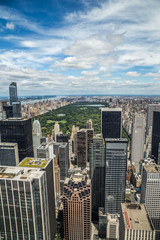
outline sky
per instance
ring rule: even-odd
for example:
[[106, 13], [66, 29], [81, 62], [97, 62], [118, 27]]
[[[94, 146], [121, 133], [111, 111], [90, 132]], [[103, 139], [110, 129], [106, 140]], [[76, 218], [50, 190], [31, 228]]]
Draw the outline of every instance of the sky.
[[8, 87], [11, 82], [17, 82], [19, 96], [38, 95], [69, 95], [98, 94], [141, 94], [160, 95], [160, 0], [64, 0], [4, 0], [0, 0], [0, 96], [8, 96]]

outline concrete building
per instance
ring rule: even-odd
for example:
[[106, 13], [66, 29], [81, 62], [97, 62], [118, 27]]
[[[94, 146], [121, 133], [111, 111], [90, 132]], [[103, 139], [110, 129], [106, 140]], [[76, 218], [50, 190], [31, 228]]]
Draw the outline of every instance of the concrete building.
[[7, 166], [16, 166], [19, 162], [18, 146], [17, 143], [4, 143], [0, 142], [0, 165]]
[[93, 119], [89, 119], [86, 124], [86, 129], [93, 129], [92, 120]]
[[66, 179], [64, 185], [63, 203], [64, 209], [64, 236], [65, 240], [81, 240], [91, 240], [91, 183], [90, 179], [87, 179], [83, 174], [79, 173], [77, 173]]
[[0, 187], [1, 191], [0, 206], [0, 231], [2, 239], [23, 239], [48, 240], [52, 239], [51, 237], [49, 219], [48, 197], [47, 192], [46, 176], [46, 172], [41, 170], [37, 168], [9, 167], [0, 167]]
[[42, 136], [41, 126], [39, 120], [34, 120], [32, 127], [32, 134], [33, 140], [33, 144], [34, 158], [37, 158], [37, 149], [40, 145], [40, 143], [41, 145], [40, 140]]
[[151, 222], [148, 215], [144, 205], [142, 204], [132, 204], [122, 203], [121, 206], [120, 223], [119, 240], [138, 240], [136, 239], [143, 240], [155, 240], [155, 231]]
[[120, 108], [101, 108], [101, 132], [104, 139], [107, 138], [121, 138], [122, 134], [122, 109]]
[[158, 235], [157, 238], [158, 239], [160, 239], [160, 165], [144, 165], [143, 168], [142, 178], [141, 193], [141, 203], [144, 203], [147, 211], [155, 228], [156, 231], [159, 231], [159, 238], [158, 238]]
[[63, 194], [63, 190], [65, 178], [69, 175], [66, 174], [68, 174], [69, 164], [69, 147], [68, 143], [60, 143], [59, 148], [59, 156], [58, 158], [60, 170], [60, 182], [61, 194]]
[[61, 143], [65, 142], [68, 143], [68, 135], [66, 134], [60, 133], [56, 135], [56, 142], [63, 142]]
[[117, 214], [107, 214], [106, 219], [106, 240], [119, 240], [119, 215]]
[[111, 139], [107, 138], [109, 139], [105, 139], [106, 145], [106, 159], [105, 180], [105, 213], [116, 214], [116, 213], [120, 213], [120, 204], [124, 202], [125, 200], [125, 192], [126, 180], [127, 160], [127, 150], [128, 140], [126, 139]]
[[100, 137], [96, 136], [97, 137], [94, 137], [90, 146], [90, 174], [92, 186], [92, 212], [95, 211], [98, 213], [98, 208], [100, 207], [104, 207], [104, 199], [105, 177], [105, 146], [103, 140], [103, 138], [99, 136]]
[[54, 239], [56, 232], [56, 224], [55, 205], [55, 193], [54, 174], [54, 164], [53, 159], [45, 159], [37, 158], [39, 159], [29, 158], [25, 158], [18, 166], [20, 167], [27, 168], [29, 167], [33, 169], [40, 169], [45, 172], [46, 172], [46, 183], [45, 183], [47, 187], [47, 196], [46, 201], [48, 201], [48, 213], [49, 217], [50, 233], [51, 238], [49, 239]]
[[84, 168], [86, 167], [86, 163], [89, 162], [89, 153], [90, 145], [92, 141], [93, 137], [93, 129], [81, 129], [81, 130], [77, 132], [77, 163], [79, 167]]
[[136, 172], [139, 172], [139, 164], [140, 160], [144, 158], [144, 149], [145, 131], [145, 118], [143, 114], [135, 114], [133, 122], [132, 131], [131, 149], [131, 158], [132, 162], [134, 165], [136, 169]]

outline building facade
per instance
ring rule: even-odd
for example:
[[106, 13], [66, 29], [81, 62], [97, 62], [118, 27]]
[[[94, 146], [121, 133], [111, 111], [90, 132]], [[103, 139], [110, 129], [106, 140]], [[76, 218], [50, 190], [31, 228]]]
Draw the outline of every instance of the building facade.
[[33, 144], [34, 156], [35, 159], [37, 156], [37, 149], [40, 145], [40, 140], [42, 136], [41, 126], [39, 120], [34, 120], [32, 127]]
[[2, 239], [9, 239], [11, 240], [16, 239], [47, 240], [51, 240], [50, 232], [48, 202], [47, 188], [46, 179], [46, 175], [45, 171], [41, 171], [38, 169], [15, 167], [0, 167], [0, 187], [1, 191], [0, 206], [0, 231]]
[[124, 202], [125, 200], [125, 193], [126, 179], [127, 159], [127, 150], [128, 140], [126, 139], [105, 139], [106, 145], [106, 157], [105, 182], [105, 213], [116, 214], [116, 213], [120, 213], [120, 204]]
[[10, 118], [12, 119], [5, 119], [0, 121], [0, 125], [1, 141], [4, 142], [16, 143], [18, 144], [19, 158], [20, 161], [26, 157], [33, 157], [33, 151], [32, 134], [32, 130], [31, 119], [22, 119], [24, 118], [18, 119], [14, 119]]
[[18, 146], [17, 143], [4, 143], [0, 142], [0, 165], [7, 166], [16, 166], [19, 162]]
[[156, 240], [155, 235], [155, 231], [151, 222], [148, 215], [144, 205], [142, 204], [132, 204], [122, 203], [121, 205], [120, 224], [119, 239], [122, 240]]
[[147, 116], [146, 129], [147, 136], [149, 133], [149, 131], [153, 124], [153, 112], [155, 111], [159, 112], [160, 110], [160, 104], [148, 104], [147, 109]]
[[158, 161], [158, 148], [160, 141], [160, 112], [155, 112], [154, 110], [153, 115], [153, 119], [152, 134], [152, 154], [154, 157], [157, 164]]
[[10, 104], [11, 106], [13, 102], [18, 102], [17, 90], [17, 86], [16, 82], [12, 82], [9, 86], [9, 90], [10, 100]]
[[91, 183], [90, 179], [88, 179], [83, 175], [79, 173], [73, 175], [65, 181], [64, 186], [63, 202], [64, 210], [64, 239], [67, 240], [91, 240]]
[[100, 207], [104, 207], [104, 201], [105, 195], [104, 197], [105, 179], [105, 146], [103, 140], [103, 138], [96, 136], [98, 137], [94, 137], [90, 146], [90, 174], [92, 186], [92, 211], [94, 211], [98, 212], [98, 208]]
[[121, 138], [122, 134], [122, 109], [120, 108], [102, 108], [101, 111], [101, 132], [104, 139], [107, 138]]

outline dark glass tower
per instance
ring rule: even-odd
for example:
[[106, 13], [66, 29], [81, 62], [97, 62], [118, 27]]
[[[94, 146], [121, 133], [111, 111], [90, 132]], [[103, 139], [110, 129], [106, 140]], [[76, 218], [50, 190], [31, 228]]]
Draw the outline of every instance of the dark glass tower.
[[105, 153], [105, 146], [103, 142], [103, 138], [97, 136], [93, 138], [90, 148], [90, 174], [92, 186], [92, 210], [93, 214], [96, 213], [94, 214], [98, 213], [98, 208], [100, 207], [104, 207], [104, 197], [105, 177], [105, 157], [104, 159]]
[[1, 120], [0, 122], [0, 126], [1, 140], [3, 142], [18, 143], [19, 159], [20, 161], [26, 157], [33, 157], [33, 151], [32, 134], [32, 130], [31, 119], [14, 119], [10, 118], [10, 119]]
[[121, 122], [122, 114], [122, 109], [118, 108], [102, 108], [101, 111], [101, 131], [104, 139], [107, 138], [121, 138], [122, 130], [122, 120]]
[[157, 164], [158, 161], [158, 148], [160, 141], [160, 112], [153, 112], [153, 120], [152, 135], [152, 154], [154, 157]]
[[11, 106], [13, 102], [18, 102], [17, 91], [17, 86], [16, 82], [12, 82], [9, 87], [10, 102], [10, 104]]

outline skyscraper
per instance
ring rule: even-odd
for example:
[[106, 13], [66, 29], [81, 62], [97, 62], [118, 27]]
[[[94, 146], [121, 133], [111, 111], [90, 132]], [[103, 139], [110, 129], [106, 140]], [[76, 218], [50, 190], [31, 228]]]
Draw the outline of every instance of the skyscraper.
[[56, 225], [55, 206], [55, 193], [54, 174], [54, 166], [53, 159], [45, 159], [37, 158], [39, 159], [30, 158], [26, 158], [18, 165], [23, 168], [28, 167], [26, 168], [31, 167], [32, 169], [36, 169], [38, 168], [46, 172], [46, 180], [47, 196], [46, 201], [48, 201], [48, 213], [49, 217], [50, 233], [51, 239], [53, 239], [55, 238], [56, 230]]
[[33, 157], [33, 153], [32, 134], [32, 130], [31, 119], [26, 119], [20, 118], [22, 119], [15, 119], [11, 118], [9, 119], [5, 119], [0, 121], [0, 125], [1, 141], [4, 142], [16, 143], [18, 144], [19, 158], [20, 161], [26, 157]]
[[98, 208], [100, 207], [104, 207], [104, 196], [105, 178], [105, 146], [103, 142], [103, 138], [97, 136], [93, 138], [90, 148], [90, 172], [92, 187], [92, 211], [94, 211], [98, 212]]
[[64, 207], [64, 236], [65, 240], [91, 240], [91, 184], [90, 179], [88, 179], [83, 175], [79, 173], [77, 173], [66, 179], [64, 185], [63, 205]]
[[160, 112], [155, 112], [154, 110], [153, 115], [153, 119], [152, 134], [152, 154], [154, 157], [157, 164], [158, 161], [158, 148], [160, 141]]
[[121, 206], [120, 222], [120, 226], [119, 239], [122, 240], [144, 240], [142, 239], [151, 240], [155, 240], [155, 232], [152, 224], [146, 210], [144, 205], [142, 204], [138, 204], [122, 203]]
[[64, 181], [67, 176], [68, 171], [69, 167], [69, 147], [68, 143], [60, 143], [59, 148], [59, 156], [58, 161], [59, 159], [60, 175], [60, 182], [61, 194], [63, 194]]
[[0, 206], [0, 231], [2, 239], [25, 239], [50, 240], [51, 238], [50, 232], [49, 217], [48, 200], [46, 178], [46, 172], [41, 170], [32, 168], [12, 167], [0, 167], [0, 187], [1, 191]]
[[121, 138], [122, 134], [122, 109], [120, 108], [102, 108], [101, 111], [101, 129], [102, 135], [104, 139], [107, 138]]
[[150, 127], [152, 127], [153, 123], [153, 113], [154, 111], [159, 112], [160, 110], [160, 104], [149, 104], [147, 107], [147, 118], [146, 131], [147, 135], [149, 132]]
[[81, 130], [77, 132], [77, 161], [78, 167], [84, 168], [86, 167], [86, 163], [89, 162], [89, 151], [90, 151], [89, 149], [91, 142], [93, 138], [93, 129], [81, 129]]
[[133, 165], [135, 163], [136, 170], [138, 173], [138, 168], [140, 160], [144, 158], [144, 147], [145, 129], [145, 120], [144, 115], [140, 114], [135, 114], [133, 122], [132, 133], [131, 150], [131, 157]]
[[16, 82], [12, 82], [9, 86], [9, 90], [10, 100], [10, 104], [11, 106], [13, 102], [18, 102], [17, 91], [17, 86]]
[[19, 162], [18, 146], [17, 143], [4, 143], [0, 142], [0, 165], [7, 166], [16, 166]]
[[144, 203], [146, 207], [146, 209], [149, 215], [156, 230], [159, 231], [159, 238], [156, 239], [160, 239], [160, 165], [144, 165], [143, 170], [142, 176], [141, 193], [141, 203]]
[[105, 213], [115, 214], [116, 213], [120, 213], [120, 204], [124, 202], [125, 200], [125, 191], [126, 179], [127, 159], [127, 148], [128, 140], [126, 139], [111, 139], [107, 138], [109, 139], [105, 139], [106, 145], [106, 160], [105, 181]]
[[37, 149], [40, 145], [40, 138], [42, 137], [41, 126], [39, 120], [34, 120], [32, 128], [33, 144], [34, 156], [36, 159], [37, 155]]

